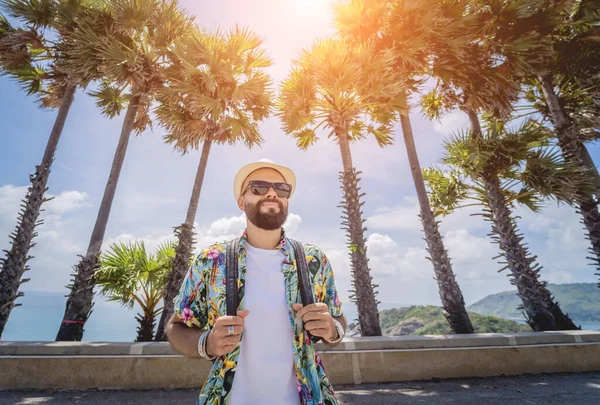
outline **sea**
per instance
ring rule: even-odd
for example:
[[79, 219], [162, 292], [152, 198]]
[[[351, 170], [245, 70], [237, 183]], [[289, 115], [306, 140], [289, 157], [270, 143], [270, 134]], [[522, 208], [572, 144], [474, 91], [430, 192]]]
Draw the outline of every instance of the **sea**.
[[[583, 330], [600, 330], [600, 323], [582, 322], [580, 322], [575, 319], [573, 319], [574, 323], [578, 326]], [[526, 321], [523, 319], [509, 319], [521, 324], [526, 324]]]
[[[16, 301], [23, 305], [13, 309], [1, 339], [3, 341], [54, 341], [60, 325], [65, 308], [67, 289], [64, 293], [58, 292], [26, 291], [25, 296]], [[101, 296], [95, 296], [93, 311], [85, 327], [83, 341], [106, 342], [131, 342], [135, 340], [136, 336], [137, 323], [135, 317], [140, 311], [139, 307], [124, 307], [115, 302], [110, 302]], [[356, 307], [350, 303], [343, 303], [343, 310], [349, 322], [356, 321], [357, 316]], [[593, 323], [579, 322], [575, 319], [576, 323], [586, 330], [600, 330], [600, 323]], [[403, 307], [411, 305], [404, 303], [381, 303], [378, 309], [386, 309]], [[524, 324], [525, 320], [514, 320]]]

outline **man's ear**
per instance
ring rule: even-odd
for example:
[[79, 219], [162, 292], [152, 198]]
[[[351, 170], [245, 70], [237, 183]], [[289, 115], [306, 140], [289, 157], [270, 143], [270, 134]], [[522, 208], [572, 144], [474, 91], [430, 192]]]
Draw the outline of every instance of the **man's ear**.
[[245, 212], [244, 205], [243, 197], [241, 195], [238, 199], [238, 206], [241, 211]]

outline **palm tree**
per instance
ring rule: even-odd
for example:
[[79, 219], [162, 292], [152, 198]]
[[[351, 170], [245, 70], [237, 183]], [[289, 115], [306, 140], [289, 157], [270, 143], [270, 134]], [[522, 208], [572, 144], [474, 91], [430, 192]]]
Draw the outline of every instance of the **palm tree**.
[[184, 154], [191, 148], [196, 149], [202, 144], [202, 151], [185, 221], [176, 230], [177, 242], [175, 262], [165, 287], [163, 311], [156, 335], [157, 340], [165, 340], [164, 328], [173, 313], [172, 302], [178, 292], [189, 265], [193, 242], [193, 225], [209, 155], [212, 144], [235, 144], [242, 141], [248, 148], [263, 142], [257, 125], [269, 116], [272, 103], [271, 79], [263, 70], [273, 63], [261, 47], [263, 42], [257, 35], [246, 29], [237, 27], [227, 32], [217, 32], [213, 34], [203, 34], [197, 31], [178, 49], [174, 51], [176, 59], [164, 87], [158, 94], [159, 105], [156, 111], [158, 119], [168, 131], [164, 139]]
[[[508, 119], [521, 92], [520, 65], [510, 58], [502, 58], [487, 24], [491, 17], [475, 7], [470, 1], [462, 13], [452, 13], [448, 15], [449, 21], [460, 21], [472, 15], [475, 20], [463, 33], [463, 45], [456, 49], [446, 47], [432, 48], [433, 57], [432, 72], [437, 81], [435, 88], [421, 99], [424, 112], [432, 118], [438, 117], [442, 111], [457, 107], [468, 114], [471, 123], [470, 140], [476, 147], [485, 141], [479, 121], [478, 112], [484, 112], [492, 118]], [[489, 203], [488, 218], [494, 223], [494, 231], [501, 235], [499, 242], [514, 276], [513, 281], [524, 300], [546, 305], [548, 311], [543, 311], [538, 308], [528, 309], [525, 303], [526, 311], [536, 314], [530, 321], [534, 330], [545, 330], [549, 328], [571, 329], [574, 325], [555, 305], [544, 284], [539, 282], [537, 268], [530, 266], [534, 259], [528, 256], [528, 252], [520, 243], [522, 239], [518, 232], [510, 211], [501, 207], [506, 207], [504, 196], [498, 176], [492, 170], [492, 176], [482, 175], [477, 180], [481, 182], [481, 191]], [[531, 52], [543, 59], [544, 48], [535, 42], [535, 38], [525, 37], [513, 45], [521, 51]], [[512, 18], [520, 13], [527, 15], [532, 9], [525, 4], [514, 2], [510, 7], [509, 14], [503, 19]], [[492, 10], [493, 18], [497, 9], [489, 5], [482, 10]], [[576, 198], [571, 194], [571, 202], [577, 202]]]
[[296, 138], [298, 147], [304, 150], [318, 140], [317, 131], [321, 129], [330, 131], [328, 135], [339, 144], [343, 166], [339, 177], [342, 184], [343, 226], [347, 231], [352, 269], [354, 291], [351, 298], [356, 298], [361, 334], [365, 336], [381, 336], [375, 289], [368, 265], [365, 242], [361, 198], [365, 195], [360, 193], [358, 173], [353, 165], [349, 144], [372, 134], [382, 148], [392, 142], [392, 126], [397, 110], [403, 108], [402, 86], [390, 67], [392, 61], [388, 53], [376, 51], [373, 43], [349, 44], [338, 38], [318, 41], [309, 50], [304, 50], [294, 62], [292, 71], [282, 84], [278, 114], [282, 121], [284, 131]]
[[468, 132], [458, 134], [445, 143], [446, 152], [443, 160], [448, 170], [432, 169], [425, 170], [425, 177], [431, 190], [430, 197], [437, 214], [445, 215], [456, 209], [461, 201], [469, 200], [483, 206], [483, 217], [492, 224], [491, 237], [500, 247], [502, 257], [511, 276], [511, 283], [516, 286], [523, 305], [527, 322], [534, 331], [578, 329], [568, 316], [564, 314], [546, 287], [546, 283], [539, 280], [540, 267], [523, 242], [512, 211], [514, 203], [521, 203], [535, 211], [539, 210], [541, 198], [550, 198], [573, 205], [576, 192], [588, 181], [573, 166], [562, 161], [559, 153], [548, 148], [552, 133], [534, 121], [527, 121], [516, 131], [508, 131], [504, 123], [494, 121], [489, 124], [488, 134]]
[[[392, 66], [403, 80], [406, 87], [406, 97], [417, 91], [428, 68], [430, 56], [430, 48], [434, 46], [449, 46], [448, 38], [463, 38], [457, 31], [456, 24], [441, 24], [444, 18], [438, 1], [422, 1], [416, 2], [356, 0], [340, 4], [336, 9], [336, 22], [340, 34], [356, 43], [365, 40], [375, 40], [381, 49], [388, 49], [393, 53], [395, 60]], [[444, 314], [454, 333], [474, 333], [473, 327], [466, 309], [463, 296], [454, 274], [449, 256], [430, 206], [414, 141], [413, 133], [408, 109], [401, 109], [400, 120], [407, 154], [420, 207], [420, 215], [427, 244], [427, 248], [437, 281]]]
[[57, 1], [40, 3], [20, 0], [2, 0], [1, 5], [9, 14], [23, 23], [23, 28], [13, 28], [4, 16], [0, 16], [0, 69], [3, 73], [17, 80], [25, 91], [30, 95], [37, 94], [40, 107], [48, 109], [58, 109], [54, 124], [49, 136], [42, 159], [30, 179], [31, 185], [23, 201], [16, 228], [10, 237], [12, 245], [5, 258], [0, 259], [0, 337], [13, 308], [20, 305], [14, 301], [25, 294], [18, 291], [20, 285], [30, 279], [22, 279], [23, 274], [30, 269], [27, 263], [31, 258], [29, 251], [36, 244], [32, 242], [36, 234], [35, 228], [43, 222], [38, 220], [42, 204], [49, 200], [44, 197], [47, 190], [47, 184], [55, 154], [77, 87], [85, 88], [88, 82], [79, 80], [67, 72], [65, 53], [69, 46], [65, 37], [74, 31], [74, 20], [90, 12], [95, 7], [95, 2]]
[[167, 276], [172, 267], [175, 254], [173, 243], [168, 242], [159, 246], [154, 254], [149, 255], [143, 242], [128, 243], [116, 243], [111, 245], [107, 251], [101, 254], [100, 265], [95, 274], [96, 283], [101, 287], [100, 294], [112, 301], [118, 302], [127, 307], [132, 308], [136, 302], [143, 311], [135, 317], [139, 324], [137, 331], [137, 342], [153, 341], [156, 317], [163, 311], [163, 307], [158, 307], [163, 297], [163, 289], [165, 285]]
[[70, 38], [72, 49], [68, 55], [74, 74], [86, 79], [90, 72], [101, 72], [105, 81], [97, 92], [93, 93], [98, 99], [97, 103], [106, 115], [116, 115], [124, 104], [128, 104], [106, 187], [86, 253], [76, 266], [64, 315], [56, 341], [80, 341], [83, 335], [84, 325], [91, 312], [93, 304], [94, 273], [99, 264], [99, 256], [123, 162], [125, 157], [131, 132], [141, 132], [150, 125], [149, 110], [152, 98], [164, 79], [164, 70], [169, 64], [168, 56], [170, 47], [188, 33], [191, 22], [175, 1], [149, 0], [130, 1], [126, 0], [116, 0], [108, 4], [101, 15], [78, 22], [79, 26], [78, 32]]
[[[595, 179], [596, 189], [588, 191], [587, 196], [580, 193], [577, 206], [582, 216], [591, 244], [591, 251], [596, 269], [600, 271], [600, 216], [597, 199], [600, 195], [600, 176], [584, 144], [586, 140], [597, 139], [600, 87], [597, 80], [600, 55], [596, 41], [599, 19], [595, 0], [571, 1], [537, 1], [534, 8], [528, 0], [495, 1], [482, 0], [472, 2], [470, 12], [480, 17], [480, 29], [496, 57], [512, 70], [514, 83], [523, 84], [526, 90], [525, 96], [541, 114], [552, 122], [564, 157]], [[587, 98], [587, 106], [582, 103], [582, 93]], [[574, 88], [577, 95], [573, 104], [573, 93]]]

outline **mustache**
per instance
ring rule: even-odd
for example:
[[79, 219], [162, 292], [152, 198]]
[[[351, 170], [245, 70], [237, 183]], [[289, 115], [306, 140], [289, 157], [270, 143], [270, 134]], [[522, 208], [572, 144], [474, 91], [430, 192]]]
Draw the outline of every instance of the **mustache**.
[[280, 210], [283, 210], [283, 204], [279, 201], [275, 199], [270, 198], [266, 198], [261, 200], [257, 203], [257, 208], [259, 208], [265, 203], [275, 203], [279, 205]]

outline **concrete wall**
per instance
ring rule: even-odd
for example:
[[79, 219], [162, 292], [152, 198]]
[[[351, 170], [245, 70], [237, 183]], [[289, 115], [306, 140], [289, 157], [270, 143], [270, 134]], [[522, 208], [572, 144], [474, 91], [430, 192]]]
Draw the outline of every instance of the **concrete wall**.
[[[334, 384], [354, 384], [469, 377], [475, 377], [537, 373], [600, 371], [600, 332], [592, 331], [495, 334], [361, 338], [348, 338], [333, 349], [320, 344], [317, 346], [327, 373]], [[168, 343], [40, 342], [0, 342], [0, 389], [36, 389], [61, 388], [78, 389], [101, 388], [128, 389], [171, 388], [199, 388], [204, 382], [211, 364], [204, 360], [184, 358], [171, 348]]]

